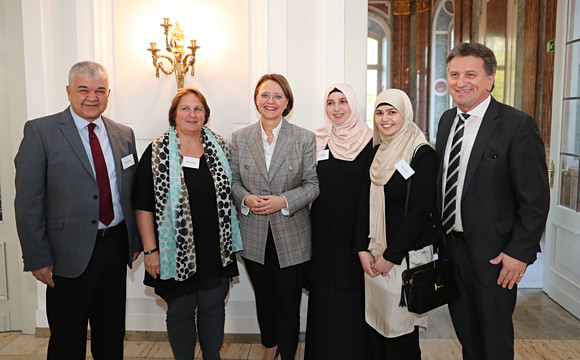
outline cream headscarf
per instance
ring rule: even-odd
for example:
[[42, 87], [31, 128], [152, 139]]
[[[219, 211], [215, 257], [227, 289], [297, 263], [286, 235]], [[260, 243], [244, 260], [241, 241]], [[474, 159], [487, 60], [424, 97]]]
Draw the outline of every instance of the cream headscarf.
[[[325, 127], [316, 130], [315, 132], [317, 143], [317, 151], [325, 150], [327, 143], [334, 157], [341, 160], [353, 161], [368, 143], [372, 136], [372, 131], [364, 121], [357, 109], [357, 103], [353, 88], [346, 83], [339, 83], [330, 86], [326, 91], [324, 96], [325, 122]], [[342, 125], [336, 125], [326, 114], [326, 103], [329, 95], [335, 88], [344, 94], [351, 110], [351, 114]]]
[[370, 190], [370, 217], [369, 250], [376, 259], [383, 254], [387, 247], [386, 236], [385, 202], [383, 186], [388, 182], [396, 170], [394, 165], [403, 159], [410, 165], [415, 150], [421, 145], [428, 143], [423, 133], [413, 121], [413, 109], [409, 98], [405, 92], [397, 89], [389, 89], [379, 94], [375, 103], [375, 110], [380, 105], [386, 103], [396, 108], [405, 119], [401, 129], [394, 135], [384, 136], [374, 124], [373, 145], [380, 144], [370, 168], [371, 185]]

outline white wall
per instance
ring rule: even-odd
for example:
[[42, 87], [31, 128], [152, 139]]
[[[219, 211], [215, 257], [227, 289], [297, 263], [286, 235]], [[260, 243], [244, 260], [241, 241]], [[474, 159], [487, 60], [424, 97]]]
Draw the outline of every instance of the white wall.
[[17, 236], [15, 223], [13, 202], [14, 196], [14, 172], [13, 159], [16, 153], [21, 136], [23, 119], [26, 119], [26, 97], [24, 79], [24, 58], [21, 7], [20, 0], [2, 0], [0, 4], [0, 106], [2, 113], [0, 120], [1, 129], [0, 134], [0, 189], [2, 197], [2, 205], [3, 219], [0, 223], [0, 258], [5, 258], [0, 264], [0, 283], [7, 286], [0, 297], [0, 331], [7, 331], [13, 329], [21, 329], [27, 332], [33, 332], [35, 324], [36, 294], [36, 281], [33, 277], [23, 273], [20, 247]]
[[[198, 39], [198, 46], [195, 78], [186, 75], [185, 86], [198, 87], [207, 98], [212, 113], [209, 126], [227, 138], [236, 129], [255, 121], [257, 117], [252, 98], [254, 86], [260, 76], [268, 72], [278, 72], [288, 77], [295, 96], [295, 105], [289, 120], [312, 131], [323, 124], [323, 91], [332, 83], [346, 81], [352, 84], [359, 97], [359, 111], [364, 111], [366, 60], [366, 1], [352, 0], [167, 0], [162, 2], [151, 0], [21, 0], [23, 10], [24, 64], [26, 79], [27, 119], [58, 112], [68, 105], [65, 93], [68, 69], [79, 60], [94, 60], [104, 64], [110, 73], [112, 91], [108, 110], [105, 114], [135, 129], [140, 153], [151, 140], [167, 130], [167, 110], [176, 90], [175, 77], [162, 74], [156, 79], [149, 51], [149, 42], [157, 42], [157, 47], [163, 49], [165, 44], [161, 25], [163, 17], [169, 17], [171, 23], [179, 21], [188, 39]], [[142, 284], [144, 268], [141, 256], [128, 277], [127, 330], [165, 331], [164, 303]], [[226, 333], [258, 333], [253, 293], [241, 262], [239, 266], [241, 276], [233, 283], [226, 310]], [[44, 303], [44, 287], [38, 285], [36, 327], [47, 327]], [[302, 330], [305, 330], [306, 299], [304, 295], [302, 311]], [[22, 120], [16, 132], [21, 135]], [[2, 156], [1, 161], [12, 161]]]

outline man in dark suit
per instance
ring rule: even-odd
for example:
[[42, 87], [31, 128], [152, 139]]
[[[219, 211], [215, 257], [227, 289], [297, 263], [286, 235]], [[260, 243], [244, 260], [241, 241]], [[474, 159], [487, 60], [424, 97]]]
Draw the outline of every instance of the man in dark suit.
[[436, 147], [440, 163], [437, 198], [444, 232], [444, 248], [446, 255], [456, 264], [456, 275], [461, 297], [449, 306], [454, 327], [463, 348], [463, 359], [513, 359], [514, 353], [513, 347], [514, 335], [512, 317], [516, 302], [517, 284], [521, 281], [527, 266], [535, 261], [539, 243], [544, 229], [549, 207], [549, 192], [544, 147], [537, 124], [531, 116], [495, 100], [490, 94], [493, 89], [497, 64], [494, 53], [484, 45], [475, 43], [462, 43], [453, 49], [446, 58], [450, 93], [458, 106], [443, 113], [439, 125]]
[[85, 359], [88, 321], [91, 328], [91, 351], [94, 359], [122, 359], [125, 325], [126, 271], [142, 250], [135, 223], [135, 216], [131, 201], [137, 158], [133, 130], [100, 115], [106, 110], [110, 91], [107, 71], [102, 65], [87, 61], [74, 64], [69, 73], [67, 92], [70, 106], [62, 112], [26, 122], [24, 136], [15, 159], [16, 175], [16, 192], [15, 205], [17, 228], [22, 249], [25, 271], [31, 271], [36, 279], [47, 285], [46, 296], [47, 316], [51, 333], [48, 350], [48, 359]]

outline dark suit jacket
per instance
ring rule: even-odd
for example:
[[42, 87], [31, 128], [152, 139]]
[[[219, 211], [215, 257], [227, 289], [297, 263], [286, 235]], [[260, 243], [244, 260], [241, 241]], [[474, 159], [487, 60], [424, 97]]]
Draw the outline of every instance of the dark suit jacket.
[[[537, 124], [532, 117], [507, 105], [498, 102], [492, 97], [478, 133], [468, 162], [461, 201], [461, 213], [467, 249], [476, 274], [482, 284], [490, 286], [496, 283], [502, 264], [490, 265], [489, 260], [494, 258], [502, 252], [528, 264], [535, 262], [538, 247], [545, 225], [549, 208], [549, 192], [546, 161], [544, 147]], [[442, 174], [445, 149], [457, 110], [453, 108], [443, 113], [439, 125], [436, 147], [439, 160], [439, 171], [437, 181], [437, 211], [442, 212]]]
[[[281, 268], [302, 263], [311, 259], [311, 230], [309, 206], [319, 194], [319, 186], [316, 171], [316, 141], [313, 133], [290, 123], [282, 118], [282, 123], [269, 168], [267, 171], [261, 133], [261, 125], [259, 121], [232, 133], [231, 156], [231, 165], [233, 177], [232, 190], [234, 202], [237, 208], [244, 248], [240, 253], [241, 257], [263, 264], [269, 225], [271, 228]], [[243, 215], [241, 211], [242, 200], [251, 194], [284, 196], [288, 204], [289, 216], [283, 215], [281, 211], [268, 215], [257, 215], [250, 211], [248, 215]]]
[[[17, 228], [23, 254], [24, 270], [29, 271], [40, 269], [53, 264], [53, 274], [64, 277], [74, 278], [83, 273], [91, 257], [96, 239], [99, 213], [98, 186], [87, 154], [71, 114], [68, 107], [64, 112], [29, 121], [24, 126], [24, 136], [15, 159], [16, 175], [15, 181], [16, 189], [15, 207]], [[131, 265], [132, 251], [141, 251], [142, 247], [136, 228], [134, 211], [131, 200], [137, 161], [134, 135], [131, 129], [103, 117], [114, 156], [116, 172], [122, 209], [128, 231], [129, 251], [126, 262]], [[120, 159], [133, 155], [134, 165], [124, 169]]]

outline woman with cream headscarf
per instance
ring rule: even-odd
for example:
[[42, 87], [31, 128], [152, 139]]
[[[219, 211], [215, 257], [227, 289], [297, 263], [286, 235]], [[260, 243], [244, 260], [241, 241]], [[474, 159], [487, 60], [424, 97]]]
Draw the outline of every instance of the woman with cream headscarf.
[[[413, 122], [413, 109], [408, 97], [402, 90], [390, 89], [379, 94], [375, 103], [374, 132], [375, 155], [370, 168], [368, 181], [358, 214], [362, 227], [357, 229], [357, 246], [362, 267], [365, 273], [365, 315], [369, 328], [372, 359], [420, 359], [418, 327], [427, 327], [427, 314], [420, 315], [409, 312], [407, 308], [399, 307], [401, 287], [401, 274], [407, 267], [405, 256], [409, 254], [411, 268], [432, 261], [432, 245], [438, 237], [431, 216], [435, 209], [436, 179], [438, 165], [435, 151], [428, 143], [423, 133]], [[411, 181], [407, 211], [405, 215], [408, 181]]]
[[324, 103], [326, 118], [326, 126], [316, 131], [318, 159], [317, 170], [319, 180], [320, 194], [311, 207], [312, 237], [312, 256], [307, 277], [310, 285], [306, 338], [305, 359], [369, 359], [369, 350], [364, 313], [363, 272], [354, 247], [357, 211], [361, 192], [372, 157], [372, 131], [364, 121], [357, 109], [357, 104], [353, 89], [347, 84], [341, 83], [330, 86], [325, 92]]

